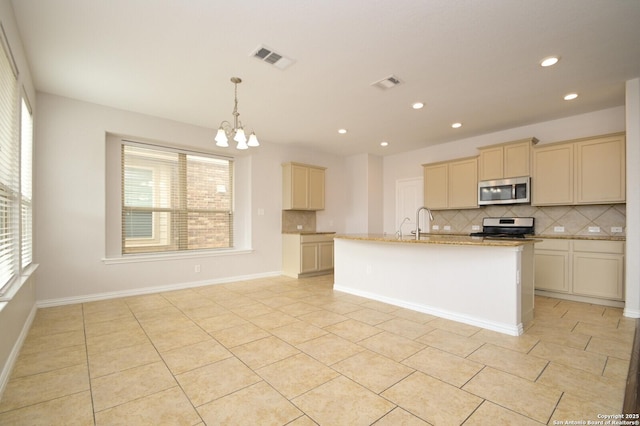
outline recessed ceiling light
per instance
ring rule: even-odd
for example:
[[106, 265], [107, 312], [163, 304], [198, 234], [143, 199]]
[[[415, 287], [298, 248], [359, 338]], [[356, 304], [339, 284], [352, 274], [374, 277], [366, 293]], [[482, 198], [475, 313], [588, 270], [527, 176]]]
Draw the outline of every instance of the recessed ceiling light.
[[573, 100], [577, 98], [578, 96], [578, 94], [576, 93], [571, 93], [564, 96], [564, 100]]
[[412, 104], [412, 108], [418, 110], [418, 109], [422, 109], [424, 107], [424, 103], [422, 102], [416, 102]]
[[543, 67], [547, 67], [555, 65], [559, 60], [559, 57], [553, 56], [551, 56], [543, 59], [540, 64]]
[[340, 134], [345, 134], [347, 133], [347, 129], [339, 129], [338, 132]]
[[385, 147], [386, 147], [390, 144], [388, 142], [384, 141], [380, 143], [380, 146]]
[[453, 128], [457, 128], [455, 129], [462, 127], [462, 123], [458, 122], [451, 124], [452, 129]]

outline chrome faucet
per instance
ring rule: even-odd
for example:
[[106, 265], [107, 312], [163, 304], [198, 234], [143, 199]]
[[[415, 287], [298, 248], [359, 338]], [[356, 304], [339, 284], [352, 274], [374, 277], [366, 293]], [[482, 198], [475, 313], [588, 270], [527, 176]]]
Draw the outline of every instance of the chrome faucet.
[[396, 233], [396, 238], [401, 239], [403, 238], [402, 226], [408, 221], [410, 221], [410, 219], [409, 217], [405, 217], [401, 223], [397, 232]]
[[424, 206], [419, 208], [418, 207], [416, 214], [416, 230], [415, 232], [416, 240], [420, 240], [420, 229], [419, 224], [420, 214], [421, 210], [425, 210], [428, 212], [430, 220], [433, 221], [434, 219], [432, 213], [428, 207]]

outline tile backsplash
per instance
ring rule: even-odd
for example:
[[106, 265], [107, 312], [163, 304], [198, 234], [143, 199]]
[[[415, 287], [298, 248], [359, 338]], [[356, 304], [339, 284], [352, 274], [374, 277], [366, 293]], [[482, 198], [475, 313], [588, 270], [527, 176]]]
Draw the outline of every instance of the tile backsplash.
[[[535, 235], [604, 236], [624, 236], [626, 223], [626, 204], [607, 205], [561, 206], [538, 207], [529, 205], [522, 205], [488, 206], [476, 209], [462, 210], [451, 210], [433, 211], [434, 219], [430, 225], [438, 225], [440, 229], [436, 230], [431, 229], [431, 233], [459, 233], [466, 234], [477, 231], [472, 230], [472, 225], [478, 225], [482, 230], [482, 218], [487, 217], [501, 217], [505, 216], [522, 217], [535, 217]], [[555, 227], [564, 227], [564, 232], [555, 232]], [[615, 227], [621, 228], [622, 232], [613, 232]], [[589, 232], [589, 229], [595, 230], [597, 226], [600, 232]], [[444, 231], [444, 226], [450, 226], [450, 230]]]
[[[316, 232], [316, 211], [287, 210], [282, 210], [282, 233], [309, 232]], [[298, 229], [299, 224], [303, 229]]]

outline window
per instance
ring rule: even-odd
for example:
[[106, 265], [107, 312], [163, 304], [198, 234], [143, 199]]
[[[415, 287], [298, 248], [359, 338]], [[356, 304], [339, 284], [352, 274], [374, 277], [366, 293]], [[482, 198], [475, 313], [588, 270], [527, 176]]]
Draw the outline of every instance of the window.
[[122, 150], [122, 253], [127, 254], [233, 248], [233, 161], [226, 158], [131, 142], [123, 142]]
[[18, 163], [18, 149], [16, 131], [17, 113], [16, 109], [18, 92], [17, 71], [13, 63], [11, 55], [3, 37], [1, 37], [2, 47], [0, 54], [0, 296], [3, 292], [2, 288], [6, 289], [15, 276], [18, 270], [18, 262], [16, 257], [17, 235], [16, 199], [19, 188]]

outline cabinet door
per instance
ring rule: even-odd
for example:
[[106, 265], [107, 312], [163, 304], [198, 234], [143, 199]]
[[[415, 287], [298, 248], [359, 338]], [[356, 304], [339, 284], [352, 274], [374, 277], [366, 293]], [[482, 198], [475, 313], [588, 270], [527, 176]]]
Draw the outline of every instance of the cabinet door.
[[300, 273], [304, 273], [316, 271], [318, 270], [318, 243], [302, 243], [301, 246], [300, 269]]
[[573, 252], [573, 293], [588, 296], [619, 300], [623, 300], [623, 256], [615, 254], [599, 253]]
[[445, 162], [440, 164], [424, 166], [424, 205], [432, 209], [443, 209], [448, 207], [447, 195], [448, 191], [448, 166]]
[[504, 178], [528, 176], [530, 175], [530, 163], [531, 141], [525, 141], [527, 142], [516, 143], [504, 146]]
[[479, 163], [479, 180], [490, 180], [503, 178], [503, 172], [504, 166], [503, 162], [504, 154], [504, 148], [501, 146], [498, 147], [488, 148], [480, 150]]
[[568, 251], [564, 252], [560, 251], [538, 250], [536, 247], [535, 252], [535, 289], [566, 293], [570, 292], [569, 259], [569, 255]]
[[308, 209], [313, 210], [323, 210], [325, 207], [325, 169], [308, 168]]
[[625, 190], [625, 138], [621, 135], [601, 138], [576, 143], [576, 202], [585, 204], [594, 203], [608, 203], [625, 202], [626, 195]]
[[449, 163], [448, 208], [477, 208], [478, 186], [477, 158]]
[[293, 209], [308, 209], [308, 193], [309, 169], [306, 167], [295, 165], [291, 165], [291, 204]]
[[573, 144], [559, 144], [534, 148], [533, 153], [532, 196], [532, 205], [560, 205], [573, 204]]
[[319, 253], [318, 268], [320, 270], [326, 270], [334, 268], [334, 245], [333, 241], [329, 242], [318, 243], [318, 255]]

